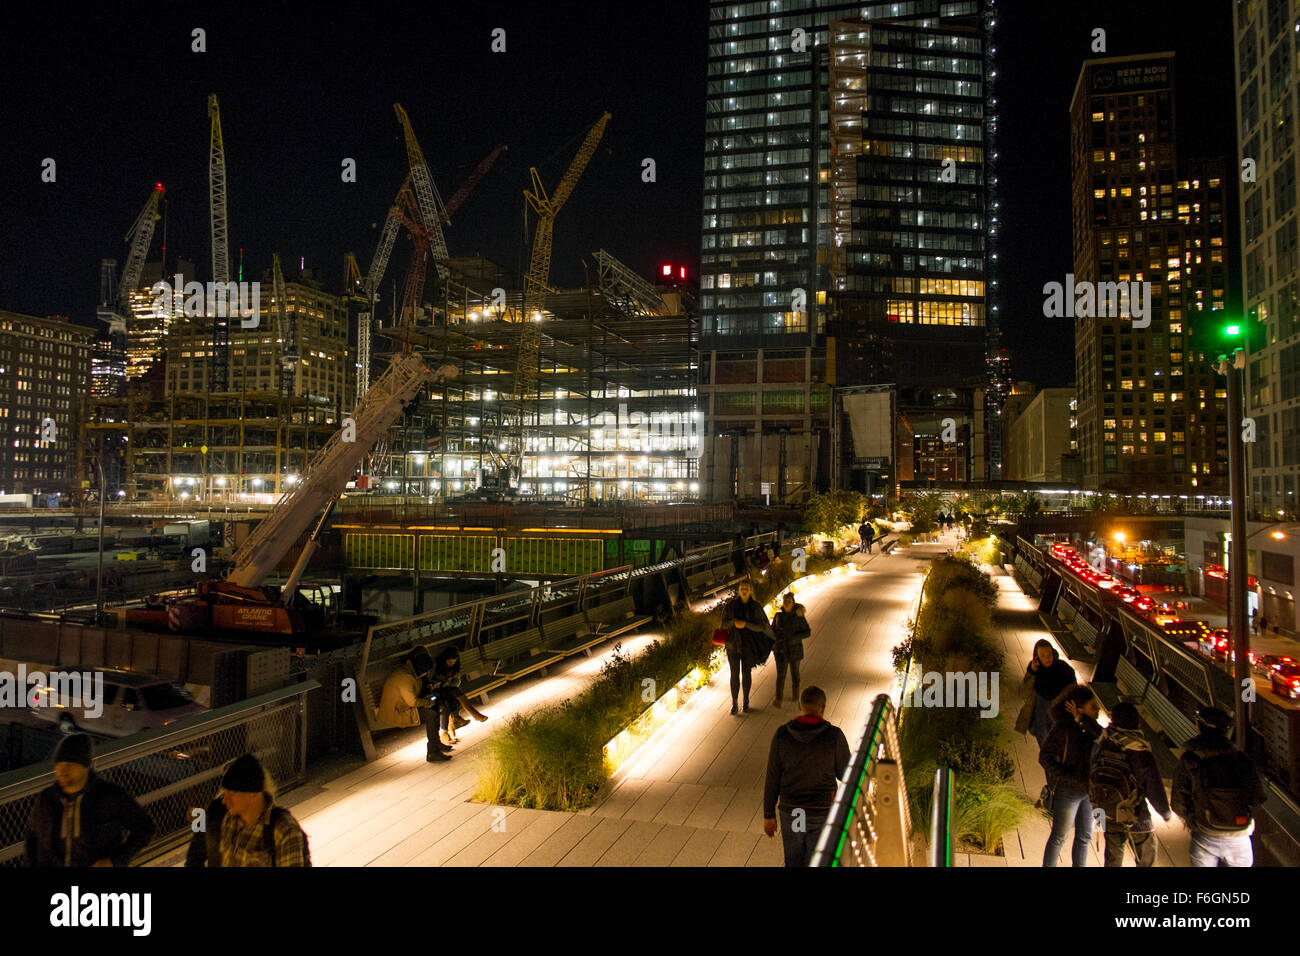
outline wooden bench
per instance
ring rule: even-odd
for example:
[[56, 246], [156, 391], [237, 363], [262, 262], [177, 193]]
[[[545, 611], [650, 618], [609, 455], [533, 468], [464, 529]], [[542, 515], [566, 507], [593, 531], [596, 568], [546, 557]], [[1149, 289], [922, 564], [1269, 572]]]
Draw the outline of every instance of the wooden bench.
[[642, 626], [652, 620], [650, 615], [636, 615], [634, 600], [630, 597], [624, 597], [612, 602], [587, 609], [586, 618], [592, 630], [603, 640], [624, 634]]
[[533, 628], [481, 645], [482, 659], [493, 664], [493, 676], [508, 680], [513, 680], [533, 672], [541, 670], [562, 659], [564, 655], [545, 651], [535, 656], [532, 652], [542, 646], [542, 635], [539, 629]]
[[711, 571], [707, 570], [701, 572], [686, 576], [686, 588], [689, 594], [702, 594], [706, 587], [712, 586], [713, 580], [713, 575]]
[[[484, 703], [488, 703], [488, 693], [504, 685], [508, 679], [491, 673], [492, 665], [484, 662], [481, 650], [477, 648], [469, 648], [462, 651], [460, 658], [462, 681], [459, 690], [462, 695], [469, 698], [479, 698]], [[479, 671], [485, 671], [474, 678], [467, 676]]]
[[544, 646], [545, 651], [559, 653], [566, 657], [580, 652], [590, 657], [592, 647], [607, 639], [590, 625], [585, 614], [579, 613], [543, 624]]

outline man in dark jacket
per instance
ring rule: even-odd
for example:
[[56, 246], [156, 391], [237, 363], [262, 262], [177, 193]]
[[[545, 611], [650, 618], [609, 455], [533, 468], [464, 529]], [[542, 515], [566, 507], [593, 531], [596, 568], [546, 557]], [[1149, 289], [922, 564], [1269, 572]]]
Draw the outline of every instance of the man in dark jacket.
[[73, 734], [63, 739], [56, 749], [53, 760], [56, 783], [39, 794], [28, 822], [26, 837], [26, 864], [35, 867], [128, 866], [132, 858], [147, 845], [156, 830], [149, 816], [123, 788], [94, 774], [91, 739], [85, 734]]
[[775, 707], [782, 707], [786, 671], [788, 666], [791, 679], [791, 699], [797, 701], [800, 693], [800, 663], [804, 656], [803, 641], [810, 633], [810, 627], [806, 619], [804, 606], [795, 602], [793, 593], [786, 591], [783, 596], [781, 609], [775, 615], [772, 623], [775, 639], [773, 650], [776, 668], [776, 682]]
[[1119, 702], [1113, 710], [1110, 724], [1098, 742], [1092, 761], [1094, 776], [1103, 750], [1121, 753], [1131, 769], [1135, 792], [1134, 819], [1130, 822], [1114, 819], [1108, 814], [1105, 820], [1105, 867], [1123, 867], [1125, 845], [1131, 845], [1137, 867], [1152, 867], [1155, 861], [1156, 840], [1149, 807], [1154, 807], [1164, 820], [1169, 821], [1172, 815], [1161, 778], [1154, 757], [1141, 729], [1140, 715], [1136, 707], [1128, 702]]
[[1175, 771], [1172, 788], [1172, 808], [1191, 829], [1190, 859], [1193, 867], [1235, 866], [1248, 867], [1253, 865], [1253, 852], [1250, 837], [1254, 830], [1253, 809], [1265, 801], [1265, 792], [1257, 770], [1251, 758], [1234, 747], [1227, 735], [1231, 722], [1231, 715], [1216, 707], [1202, 707], [1197, 710], [1198, 735], [1188, 742]]
[[804, 867], [809, 865], [820, 833], [835, 797], [838, 782], [848, 768], [851, 754], [846, 737], [839, 728], [823, 719], [827, 696], [819, 687], [809, 685], [800, 696], [801, 715], [777, 730], [770, 746], [764, 793], [764, 832], [769, 838], [776, 834], [778, 811], [786, 867]]
[[1099, 703], [1087, 685], [1074, 684], [1064, 689], [1049, 709], [1054, 725], [1040, 747], [1039, 761], [1044, 769], [1051, 798], [1052, 829], [1044, 853], [1044, 867], [1055, 867], [1071, 826], [1075, 829], [1071, 865], [1086, 868], [1088, 849], [1093, 830], [1093, 812], [1089, 797], [1090, 758], [1095, 740], [1101, 736], [1102, 730], [1096, 719], [1100, 712]]

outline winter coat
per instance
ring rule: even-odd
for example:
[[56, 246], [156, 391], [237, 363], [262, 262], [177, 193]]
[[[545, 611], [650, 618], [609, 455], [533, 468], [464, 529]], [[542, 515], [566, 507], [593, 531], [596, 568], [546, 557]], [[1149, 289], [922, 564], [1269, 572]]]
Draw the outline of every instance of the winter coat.
[[766, 774], [763, 803], [764, 819], [775, 819], [778, 800], [783, 808], [817, 810], [829, 809], [834, 799], [838, 781], [846, 772], [850, 759], [850, 749], [844, 733], [836, 726], [822, 719], [811, 720], [805, 717], [798, 717], [776, 730], [770, 746]]
[[389, 726], [402, 727], [412, 727], [421, 724], [420, 712], [417, 703], [421, 695], [423, 681], [415, 674], [410, 662], [404, 663], [387, 678], [384, 684], [378, 709], [378, 716], [381, 722]]
[[26, 864], [33, 867], [65, 866], [65, 830], [71, 837], [70, 865], [80, 867], [89, 866], [102, 859], [109, 859], [114, 866], [128, 866], [133, 857], [148, 844], [156, 829], [150, 817], [123, 788], [100, 777], [92, 771], [84, 788], [69, 798], [56, 782], [38, 795], [28, 822], [26, 837]]
[[1032, 686], [1036, 694], [1050, 704], [1063, 689], [1078, 682], [1073, 668], [1056, 654], [1053, 648], [1053, 663], [1046, 667], [1040, 665], [1037, 670], [1033, 670], [1032, 663], [1027, 667], [1024, 682], [1026, 686]]
[[1081, 715], [1077, 720], [1066, 711], [1062, 701], [1051, 707], [1049, 713], [1053, 721], [1052, 729], [1041, 745], [1038, 759], [1045, 771], [1047, 784], [1054, 789], [1060, 787], [1072, 793], [1088, 793], [1090, 762], [1094, 741], [1101, 736], [1102, 728], [1095, 720]]
[[1235, 784], [1247, 793], [1247, 803], [1253, 808], [1265, 802], [1266, 795], [1258, 771], [1250, 757], [1236, 749], [1228, 738], [1222, 734], [1211, 732], [1203, 732], [1189, 741], [1176, 768], [1171, 789], [1171, 800], [1173, 811], [1193, 829], [1212, 832], [1196, 822], [1191, 769], [1189, 765], [1189, 758], [1202, 761], [1228, 754], [1236, 755], [1234, 765], [1231, 769]]
[[1129, 828], [1130, 832], [1148, 832], [1154, 829], [1149, 807], [1154, 806], [1161, 818], [1167, 818], [1171, 811], [1160, 774], [1149, 744], [1140, 730], [1121, 730], [1112, 726], [1106, 729], [1097, 744], [1098, 748], [1108, 742], [1123, 750], [1136, 779], [1138, 791], [1145, 795], [1136, 808], [1136, 822]]
[[[769, 642], [776, 640], [774, 633], [761, 604], [753, 596], [748, 602], [736, 597], [727, 603], [721, 624], [729, 631], [725, 646], [728, 656], [740, 656], [745, 667], [759, 664], [762, 638]], [[734, 623], [737, 619], [746, 621], [746, 628], [735, 628]]]
[[775, 637], [774, 654], [778, 660], [799, 661], [804, 658], [803, 640], [810, 635], [810, 627], [805, 617], [805, 609], [803, 605], [796, 603], [792, 611], [788, 612], [783, 609], [777, 612], [772, 622], [772, 627]]

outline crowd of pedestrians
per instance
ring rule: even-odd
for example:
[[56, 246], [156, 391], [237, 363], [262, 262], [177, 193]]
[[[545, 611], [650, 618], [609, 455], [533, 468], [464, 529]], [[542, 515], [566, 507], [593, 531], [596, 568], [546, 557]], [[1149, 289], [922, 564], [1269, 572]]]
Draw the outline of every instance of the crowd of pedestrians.
[[1254, 762], [1228, 739], [1231, 716], [1217, 707], [1202, 706], [1197, 712], [1198, 733], [1183, 750], [1174, 773], [1171, 792], [1167, 794], [1136, 706], [1123, 700], [1113, 708], [1107, 728], [1099, 723], [1101, 705], [1089, 685], [1076, 682], [1075, 672], [1046, 640], [1039, 640], [1023, 679], [1026, 696], [1015, 729], [1032, 733], [1039, 744], [1038, 760], [1047, 778], [1038, 803], [1051, 817], [1051, 830], [1044, 852], [1043, 867], [1057, 867], [1062, 849], [1071, 838], [1071, 862], [1074, 867], [1087, 866], [1089, 846], [1098, 825], [1104, 830], [1104, 866], [1121, 867], [1128, 849], [1139, 868], [1155, 864], [1157, 844], [1152, 810], [1168, 823], [1177, 814], [1190, 832], [1191, 866], [1251, 866], [1255, 808], [1264, 802], [1264, 789]]

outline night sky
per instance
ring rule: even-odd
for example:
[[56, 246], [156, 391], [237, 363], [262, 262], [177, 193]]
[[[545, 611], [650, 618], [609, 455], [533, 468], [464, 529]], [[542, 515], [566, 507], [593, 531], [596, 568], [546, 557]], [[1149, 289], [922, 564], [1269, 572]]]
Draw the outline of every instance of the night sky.
[[[463, 9], [439, 2], [408, 7], [284, 5], [152, 5], [86, 17], [84, 6], [42, 7], [39, 14], [8, 12], [0, 52], [7, 79], [0, 126], [0, 308], [39, 315], [64, 314], [93, 325], [101, 257], [125, 258], [124, 236], [157, 180], [166, 185], [168, 258], [191, 258], [208, 279], [207, 93], [220, 99], [225, 137], [232, 269], [243, 247], [246, 279], [257, 279], [278, 251], [292, 280], [301, 256], [331, 292], [342, 289], [344, 253], [354, 252], [364, 273], [373, 255], [378, 229], [407, 169], [394, 101], [406, 107], [444, 199], [498, 142], [509, 147], [445, 231], [452, 256], [482, 253], [522, 273], [527, 255], [522, 194], [532, 164], [553, 189], [588, 127], [606, 110], [613, 114], [600, 148], [557, 222], [552, 277], [558, 286], [582, 283], [582, 260], [601, 247], [648, 275], [664, 260], [698, 264], [700, 245], [707, 3], [475, 3]], [[1073, 380], [1073, 350], [1066, 329], [1045, 329], [1041, 287], [1070, 270], [1067, 104], [1094, 26], [1107, 29], [1109, 56], [1171, 49], [1177, 52], [1179, 154], [1236, 157], [1229, 3], [1096, 2], [1087, 4], [1002, 0], [998, 39], [1001, 140], [1003, 328], [1016, 376], [1052, 386]], [[1234, 190], [1228, 215], [1232, 305], [1240, 303]], [[404, 274], [410, 244], [402, 238], [390, 263], [387, 283]], [[207, 53], [189, 52], [193, 27], [207, 29]], [[58, 183], [40, 182], [41, 160], [56, 158]], [[507, 30], [505, 55], [489, 50], [494, 27]], [[657, 183], [641, 182], [641, 160], [656, 159]], [[356, 159], [358, 182], [341, 182], [341, 161]], [[150, 258], [159, 255], [161, 223]]]

